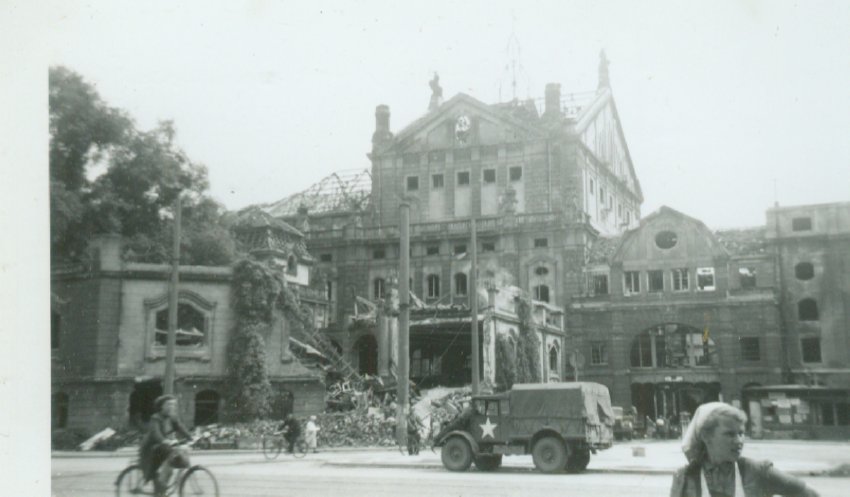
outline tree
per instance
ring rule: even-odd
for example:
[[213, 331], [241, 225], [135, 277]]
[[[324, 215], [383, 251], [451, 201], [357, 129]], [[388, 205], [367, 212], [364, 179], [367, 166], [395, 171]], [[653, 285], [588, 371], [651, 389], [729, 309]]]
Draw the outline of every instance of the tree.
[[[139, 260], [147, 262], [167, 262], [172, 234], [170, 218], [175, 195], [181, 194], [184, 200], [181, 262], [186, 264], [223, 265], [231, 262], [235, 251], [234, 243], [224, 219], [225, 208], [204, 194], [208, 187], [207, 170], [203, 165], [192, 161], [175, 143], [176, 131], [172, 121], [164, 121], [151, 131], [139, 131], [125, 113], [104, 103], [93, 87], [72, 71], [59, 67], [50, 69], [50, 95], [51, 249], [54, 262], [80, 260], [89, 239], [97, 233], [116, 233], [126, 236], [132, 254]], [[91, 182], [87, 177], [92, 164], [104, 164], [107, 170]]]

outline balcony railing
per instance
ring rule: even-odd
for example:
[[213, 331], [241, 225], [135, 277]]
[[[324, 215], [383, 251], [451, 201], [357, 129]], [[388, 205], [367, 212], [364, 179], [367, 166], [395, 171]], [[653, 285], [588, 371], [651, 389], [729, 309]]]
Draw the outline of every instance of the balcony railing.
[[[510, 216], [484, 217], [476, 219], [477, 232], [485, 234], [503, 229], [511, 229], [522, 226], [540, 225], [565, 224], [566, 218], [562, 213], [529, 213]], [[352, 227], [339, 229], [321, 230], [312, 230], [307, 234], [308, 238], [316, 240], [335, 239], [375, 240], [379, 239], [398, 238], [400, 233], [397, 225], [376, 227]], [[412, 237], [422, 236], [466, 234], [470, 232], [470, 219], [411, 224], [410, 231]]]

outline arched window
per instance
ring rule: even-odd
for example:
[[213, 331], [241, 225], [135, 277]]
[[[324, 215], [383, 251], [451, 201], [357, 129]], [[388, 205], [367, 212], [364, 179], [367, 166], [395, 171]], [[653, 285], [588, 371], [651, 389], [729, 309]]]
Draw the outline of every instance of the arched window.
[[798, 319], [801, 321], [817, 321], [819, 318], [818, 306], [815, 300], [810, 298], [806, 298], [798, 302]]
[[69, 408], [69, 396], [63, 392], [58, 392], [53, 397], [54, 427], [62, 429], [67, 427]]
[[432, 274], [427, 276], [427, 296], [430, 298], [438, 298], [440, 295], [440, 279], [438, 275]]
[[205, 425], [217, 423], [219, 420], [220, 396], [216, 391], [210, 390], [204, 390], [196, 394], [195, 399], [195, 411], [194, 422], [195, 426]]
[[559, 369], [559, 348], [556, 342], [549, 350], [549, 370], [557, 372]]
[[802, 280], [811, 280], [814, 276], [814, 268], [812, 263], [806, 262], [800, 262], [795, 267], [795, 275], [797, 279]]
[[546, 285], [538, 285], [533, 288], [534, 299], [539, 301], [546, 302], [550, 302], [549, 291], [549, 287]]
[[455, 287], [455, 296], [463, 296], [467, 295], [467, 278], [466, 274], [462, 273], [456, 273], [454, 277]]
[[[183, 302], [178, 304], [177, 319], [176, 345], [180, 347], [200, 347], [206, 344], [207, 326], [207, 321], [203, 313], [190, 304]], [[168, 327], [168, 308], [164, 308], [156, 313], [156, 321], [155, 344], [162, 346], [167, 346]]]
[[382, 278], [376, 278], [373, 282], [373, 297], [376, 299], [381, 299], [385, 298], [385, 280]]

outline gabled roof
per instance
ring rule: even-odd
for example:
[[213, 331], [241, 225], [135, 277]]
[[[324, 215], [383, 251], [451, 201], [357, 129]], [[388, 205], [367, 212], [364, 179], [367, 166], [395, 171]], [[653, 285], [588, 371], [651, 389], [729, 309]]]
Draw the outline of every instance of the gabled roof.
[[379, 153], [399, 145], [419, 131], [442, 119], [456, 107], [465, 104], [474, 108], [481, 114], [517, 127], [536, 135], [543, 136], [545, 131], [544, 127], [534, 124], [531, 120], [518, 118], [513, 112], [506, 111], [504, 104], [488, 105], [464, 93], [458, 93], [438, 107], [410, 123], [395, 135], [391, 140], [375, 151]]
[[702, 233], [712, 245], [711, 249], [715, 254], [730, 255], [728, 250], [706, 226], [702, 221], [682, 213], [667, 206], [662, 206], [651, 214], [641, 219], [639, 226], [633, 229], [627, 231], [621, 236], [620, 241], [616, 250], [611, 258], [620, 258], [623, 250], [627, 243], [641, 231], [657, 221], [662, 217], [669, 216], [677, 217], [692, 225], [694, 229]]

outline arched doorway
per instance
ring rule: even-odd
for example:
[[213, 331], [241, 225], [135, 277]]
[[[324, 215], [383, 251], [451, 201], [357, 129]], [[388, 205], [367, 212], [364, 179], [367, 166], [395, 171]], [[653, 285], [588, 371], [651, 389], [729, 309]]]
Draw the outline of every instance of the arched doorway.
[[163, 392], [161, 381], [156, 379], [137, 381], [130, 396], [128, 412], [131, 426], [141, 429], [146, 425], [155, 410], [154, 402]]
[[374, 336], [370, 335], [364, 335], [355, 342], [354, 348], [357, 352], [358, 362], [358, 372], [361, 374], [368, 374], [373, 375], [377, 374], [377, 342]]
[[220, 395], [214, 390], [204, 390], [196, 394], [195, 399], [195, 405], [194, 426], [200, 426], [219, 422]]

